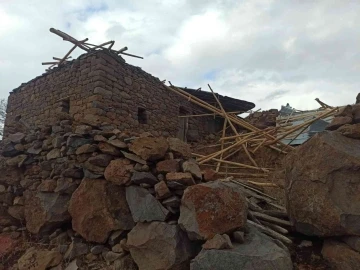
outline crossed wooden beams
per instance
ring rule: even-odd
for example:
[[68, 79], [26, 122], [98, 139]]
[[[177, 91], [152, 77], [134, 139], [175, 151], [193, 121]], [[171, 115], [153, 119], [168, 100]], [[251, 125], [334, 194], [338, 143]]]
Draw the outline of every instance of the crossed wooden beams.
[[[115, 43], [115, 41], [110, 41], [103, 43], [99, 45], [92, 44], [87, 42], [88, 38], [82, 40], [78, 40], [74, 38], [66, 33], [56, 29], [52, 28], [50, 28], [50, 32], [51, 32], [59, 36], [64, 40], [73, 43], [74, 45], [68, 52], [65, 56], [61, 58], [55, 57], [52, 59], [56, 61], [47, 62], [43, 62], [42, 65], [51, 65], [45, 70], [48, 71], [52, 69], [52, 68], [56, 66], [60, 66], [64, 64], [71, 58], [70, 54], [78, 47], [83, 50], [87, 52], [96, 51], [94, 50], [104, 49], [108, 50], [113, 53], [118, 54], [120, 54], [137, 58], [143, 59], [143, 57], [142, 57], [124, 52], [128, 50], [127, 46], [122, 48], [123, 49], [117, 50], [113, 50], [112, 48]], [[107, 47], [104, 46], [109, 46]]]

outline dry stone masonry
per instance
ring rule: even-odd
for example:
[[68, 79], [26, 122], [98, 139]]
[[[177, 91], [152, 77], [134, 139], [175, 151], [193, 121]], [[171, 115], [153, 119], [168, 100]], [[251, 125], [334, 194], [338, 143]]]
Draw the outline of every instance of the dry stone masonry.
[[[60, 120], [74, 119], [73, 125], [77, 128], [78, 133], [86, 132], [86, 126], [100, 127], [112, 129], [117, 128], [123, 131], [150, 132], [156, 136], [177, 136], [179, 128], [179, 117], [180, 113], [191, 114], [199, 114], [208, 112], [165, 88], [160, 80], [147, 73], [140, 68], [129, 65], [119, 56], [109, 53], [105, 49], [86, 54], [60, 68], [57, 68], [22, 85], [11, 93], [8, 100], [7, 114], [4, 131], [6, 136], [20, 132], [53, 126], [55, 134], [61, 127], [54, 125]], [[223, 126], [212, 117], [202, 117], [188, 118], [186, 126], [188, 140], [197, 140]], [[111, 152], [112, 146], [105, 144], [100, 146]], [[55, 150], [49, 155], [55, 157], [59, 154]], [[71, 131], [68, 125], [66, 131]]]
[[[189, 145], [176, 138], [153, 137], [149, 133], [137, 134], [82, 125], [74, 128], [72, 120], [62, 120], [49, 128], [41, 128], [27, 134], [18, 132], [10, 135], [1, 142], [2, 156], [0, 162], [1, 211], [0, 224], [2, 231], [16, 233], [26, 230], [47, 244], [49, 248], [29, 248], [11, 269], [77, 269], [94, 264], [100, 269], [177, 269], [204, 269], [208, 262], [202, 262], [210, 251], [210, 257], [219, 258], [219, 268], [229, 256], [240, 256], [247, 245], [255, 244], [246, 224], [248, 209], [246, 198], [241, 187], [232, 183], [218, 181], [203, 183], [204, 174], [192, 158]], [[291, 259], [286, 247], [275, 247], [271, 240], [253, 228], [252, 232], [260, 236], [262, 245], [273, 245], [276, 258], [268, 259], [271, 255], [264, 253], [257, 254], [264, 260], [264, 269], [271, 264], [278, 269], [290, 269]], [[255, 260], [246, 251], [242, 260]], [[260, 269], [254, 264], [252, 269]]]

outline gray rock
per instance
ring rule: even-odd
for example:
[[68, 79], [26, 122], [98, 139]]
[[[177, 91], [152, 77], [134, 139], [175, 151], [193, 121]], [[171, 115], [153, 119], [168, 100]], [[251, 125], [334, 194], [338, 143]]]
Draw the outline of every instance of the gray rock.
[[143, 165], [146, 165], [147, 163], [146, 161], [142, 159], [138, 156], [134, 154], [123, 151], [121, 151], [122, 155], [126, 158], [130, 160], [134, 161]]
[[105, 249], [106, 248], [102, 245], [97, 245], [93, 247], [92, 247], [90, 251], [92, 254], [97, 255], [101, 254]]
[[19, 143], [21, 143], [25, 137], [25, 134], [20, 132], [16, 132], [18, 133], [11, 134], [6, 138], [8, 139], [12, 142], [16, 144]]
[[171, 196], [173, 197], [168, 198], [163, 201], [162, 200], [162, 204], [166, 206], [175, 207], [175, 208], [180, 206], [181, 201], [179, 197], [175, 196]]
[[61, 157], [60, 149], [56, 148], [52, 149], [46, 156], [48, 161], [49, 160], [55, 159]]
[[138, 270], [138, 268], [136, 264], [130, 255], [127, 255], [123, 257], [114, 261], [114, 266], [115, 270]]
[[116, 253], [124, 253], [124, 249], [122, 247], [120, 243], [118, 244], [116, 244], [116, 245], [112, 247], [112, 251]]
[[183, 172], [187, 172], [191, 173], [192, 176], [197, 179], [200, 180], [202, 179], [202, 174], [199, 166], [195, 160], [191, 159], [189, 160], [184, 162], [182, 165]]
[[349, 246], [353, 249], [359, 252], [360, 252], [360, 237], [358, 236], [346, 236], [341, 239]]
[[126, 237], [126, 232], [123, 230], [119, 230], [112, 232], [110, 236], [109, 235], [108, 244], [111, 246], [113, 246], [120, 242], [120, 240]]
[[74, 134], [68, 137], [66, 145], [69, 147], [76, 148], [77, 148], [85, 144], [93, 143], [91, 139], [87, 139], [82, 137], [78, 135], [74, 135]]
[[28, 191], [24, 192], [25, 200], [25, 213], [26, 227], [31, 233], [36, 234], [47, 231], [55, 227], [70, 220], [70, 216], [68, 212], [68, 204], [70, 199], [70, 195], [64, 195], [56, 193], [52, 193], [36, 192]]
[[141, 222], [158, 220], [159, 221], [165, 221], [169, 213], [169, 211], [163, 207], [159, 201], [157, 201], [153, 195], [151, 195], [149, 191], [141, 187], [135, 186], [130, 186], [126, 188], [126, 198], [133, 218], [135, 222]]
[[76, 270], [80, 269], [81, 264], [81, 260], [80, 259], [76, 259], [74, 260], [68, 264], [68, 266], [64, 269], [67, 270]]
[[110, 251], [106, 253], [105, 256], [104, 255], [106, 261], [109, 262], [113, 262], [118, 259], [119, 259], [123, 256], [125, 255], [118, 253], [117, 253]]
[[72, 260], [77, 257], [87, 254], [89, 251], [87, 244], [79, 242], [76, 241], [78, 240], [74, 240], [70, 245], [64, 256], [64, 259], [68, 260]]
[[242, 244], [243, 242], [244, 244], [245, 238], [244, 239], [245, 236], [243, 231], [235, 231], [232, 236], [233, 236], [234, 242]]
[[14, 145], [15, 144], [9, 143], [8, 143], [4, 145], [2, 151], [2, 155], [5, 157], [13, 157], [19, 154], [21, 154], [21, 151], [17, 150]]
[[152, 222], [150, 223], [138, 223], [128, 235], [127, 247], [128, 246], [132, 257], [141, 270], [166, 269], [189, 269], [190, 260], [194, 254], [193, 247], [186, 234], [182, 231], [178, 225], [172, 225], [162, 222]]
[[84, 178], [95, 179], [103, 178], [103, 174], [97, 174], [90, 171], [86, 169], [83, 170], [84, 176]]
[[209, 249], [207, 250], [214, 249], [220, 250], [223, 249], [232, 249], [233, 247], [230, 238], [227, 234], [223, 234], [223, 235], [216, 234], [212, 239], [206, 241], [204, 245], [203, 243], [203, 249]]
[[251, 228], [250, 233], [246, 236], [245, 243], [241, 244], [235, 244], [233, 249], [227, 250], [205, 250], [204, 248], [192, 262], [190, 269], [193, 270], [206, 270], [210, 269], [223, 270], [236, 270], [240, 269], [245, 270], [289, 270], [293, 269], [291, 258], [289, 252], [281, 246], [277, 244], [277, 242], [269, 237], [261, 233], [254, 228]]
[[140, 185], [141, 184], [148, 184], [152, 186], [153, 186], [158, 183], [158, 181], [156, 177], [152, 174], [149, 172], [141, 172], [135, 171], [132, 176], [131, 178], [131, 182], [134, 184]]

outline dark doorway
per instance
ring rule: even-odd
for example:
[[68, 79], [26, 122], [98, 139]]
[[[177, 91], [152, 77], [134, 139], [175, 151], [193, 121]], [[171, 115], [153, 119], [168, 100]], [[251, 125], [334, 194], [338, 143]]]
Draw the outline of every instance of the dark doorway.
[[189, 117], [185, 117], [189, 115], [189, 113], [184, 107], [180, 106], [179, 111], [179, 124], [177, 137], [182, 140], [182, 141], [187, 142], [187, 137], [188, 125]]

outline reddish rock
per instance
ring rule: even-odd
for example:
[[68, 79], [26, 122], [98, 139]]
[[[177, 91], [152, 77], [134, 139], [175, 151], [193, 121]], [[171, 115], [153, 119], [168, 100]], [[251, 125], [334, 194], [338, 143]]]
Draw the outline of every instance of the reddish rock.
[[12, 238], [10, 233], [1, 233], [0, 236], [0, 259], [12, 253], [15, 249], [19, 243], [19, 241], [18, 239], [14, 239]]
[[335, 130], [342, 126], [347, 124], [351, 124], [353, 122], [353, 118], [349, 116], [336, 116], [326, 128], [326, 130]]
[[158, 183], [154, 186], [154, 187], [156, 195], [158, 199], [164, 199], [170, 197], [172, 195], [170, 191], [165, 182], [166, 181], [162, 181]]
[[348, 138], [343, 136], [337, 132], [323, 132], [314, 136], [308, 141], [287, 155], [285, 162], [285, 185], [287, 209], [291, 221], [299, 232], [307, 235], [330, 236], [355, 235], [360, 235], [360, 223], [356, 221], [360, 219], [360, 199], [359, 195], [360, 187], [360, 180], [359, 176], [360, 166], [360, 141]]
[[103, 179], [84, 179], [78, 188], [73, 194], [69, 206], [69, 211], [72, 217], [72, 228], [79, 233], [82, 237], [88, 241], [100, 243], [105, 243], [111, 232], [117, 230], [130, 230], [135, 225], [130, 212], [126, 199], [125, 188], [111, 183]]
[[188, 233], [190, 239], [196, 240], [197, 239], [202, 240], [211, 239], [217, 234], [230, 233], [234, 231], [245, 227], [247, 218], [247, 204], [246, 199], [242, 191], [237, 184], [227, 183], [217, 181], [191, 186], [186, 189], [182, 198], [180, 209], [179, 225]]
[[124, 185], [128, 183], [130, 181], [131, 177], [131, 173], [133, 169], [133, 165], [131, 164], [129, 160], [121, 158], [121, 159], [112, 160], [108, 166], [106, 168], [104, 174], [105, 179], [118, 185]]
[[138, 138], [133, 141], [129, 148], [129, 150], [139, 156], [143, 159], [145, 160], [154, 161], [162, 159], [165, 155], [169, 147], [168, 143], [167, 143], [166, 139], [162, 138], [142, 137], [143, 138]]
[[174, 173], [167, 173], [166, 176], [166, 181], [171, 184], [171, 182], [175, 182], [182, 185], [187, 186], [195, 185], [195, 183], [190, 173], [186, 173], [176, 172]]
[[325, 240], [323, 245], [322, 252], [323, 257], [330, 265], [332, 269], [347, 270], [355, 270], [359, 269], [360, 263], [360, 253], [355, 251], [345, 244], [334, 240], [328, 239], [330, 240]]
[[120, 156], [121, 153], [119, 149], [116, 147], [106, 142], [99, 142], [98, 147], [99, 149], [102, 153], [114, 156]]
[[216, 171], [212, 169], [206, 168], [203, 172], [203, 179], [206, 183], [207, 182], [213, 181], [217, 179], [217, 175]]
[[173, 159], [171, 160], [167, 160], [161, 161], [156, 164], [156, 170], [160, 173], [178, 172], [180, 171], [180, 167], [179, 160]]
[[167, 140], [169, 144], [169, 150], [174, 153], [175, 157], [178, 158], [187, 158], [191, 157], [191, 152], [190, 145], [177, 138], [168, 138]]

